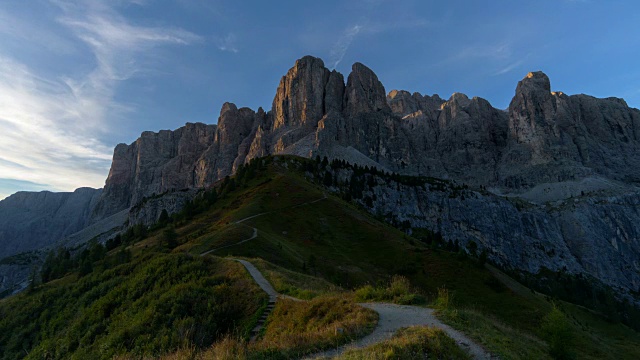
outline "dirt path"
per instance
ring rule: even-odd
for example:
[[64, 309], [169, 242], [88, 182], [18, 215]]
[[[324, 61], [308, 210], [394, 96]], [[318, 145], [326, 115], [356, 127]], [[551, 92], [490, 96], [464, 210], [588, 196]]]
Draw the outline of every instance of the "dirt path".
[[[242, 240], [236, 243], [231, 244], [212, 249], [200, 254], [202, 256], [212, 253], [218, 250], [230, 247], [239, 245], [254, 239], [258, 237], [258, 229], [254, 227], [249, 227], [253, 229], [253, 233], [251, 237]], [[233, 224], [240, 224], [248, 220], [267, 214], [282, 210], [287, 208], [266, 212], [261, 213], [244, 218], [234, 222]], [[308, 205], [327, 199], [327, 195], [325, 193], [322, 198], [296, 205], [289, 207], [291, 208], [295, 208], [303, 206]]]
[[247, 269], [249, 273], [260, 287], [267, 293], [271, 301], [275, 301], [279, 295], [277, 292], [256, 267], [248, 261], [239, 259], [232, 259], [239, 262]]
[[[320, 353], [312, 354], [303, 359], [318, 359], [335, 357], [352, 348], [362, 348], [389, 339], [400, 328], [419, 325], [436, 327], [442, 329], [475, 359], [492, 359], [491, 355], [464, 334], [443, 323], [435, 317], [433, 309], [384, 303], [363, 303], [359, 305], [376, 311], [379, 315], [379, 322], [372, 333], [347, 345]], [[247, 260], [233, 259], [243, 264], [255, 281], [269, 296], [271, 301], [276, 301], [277, 297], [281, 297], [256, 267]], [[286, 296], [294, 300], [303, 301], [298, 299]]]
[[[318, 359], [335, 357], [352, 348], [361, 348], [390, 339], [398, 329], [406, 327], [419, 325], [436, 327], [442, 329], [475, 359], [492, 359], [492, 355], [462, 333], [443, 323], [435, 317], [433, 309], [413, 306], [407, 306], [384, 303], [362, 303], [358, 305], [377, 311], [379, 315], [379, 322], [372, 333], [347, 345], [320, 353], [312, 354], [303, 359]], [[278, 297], [283, 297], [298, 301], [302, 300], [278, 294], [277, 292], [256, 267], [248, 261], [239, 259], [232, 259], [241, 263], [260, 287], [268, 294], [270, 303], [274, 303]], [[258, 234], [258, 230], [252, 227], [253, 235], [249, 238], [240, 241], [240, 242], [210, 250], [201, 254], [203, 256], [223, 248], [239, 245], [256, 238]], [[245, 221], [272, 212], [264, 212], [236, 221], [235, 224], [240, 224]], [[255, 337], [271, 311], [269, 310], [263, 317], [262, 321], [254, 329]], [[293, 206], [293, 208], [311, 204], [327, 198], [325, 193], [324, 198]]]
[[413, 306], [407, 306], [384, 303], [361, 303], [359, 305], [376, 311], [379, 315], [379, 321], [377, 326], [372, 333], [358, 340], [335, 349], [312, 355], [304, 359], [312, 359], [331, 358], [339, 355], [349, 349], [365, 347], [391, 338], [396, 331], [401, 328], [418, 325], [436, 327], [442, 329], [475, 359], [491, 359], [491, 355], [465, 335], [443, 323], [435, 317], [433, 309]]

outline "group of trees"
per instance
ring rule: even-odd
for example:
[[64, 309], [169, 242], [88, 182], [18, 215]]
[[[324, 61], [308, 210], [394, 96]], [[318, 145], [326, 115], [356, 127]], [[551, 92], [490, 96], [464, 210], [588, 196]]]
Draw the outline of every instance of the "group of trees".
[[[63, 247], [50, 251], [46, 257], [40, 271], [40, 282], [46, 283], [52, 280], [60, 278], [73, 271], [77, 271], [80, 276], [84, 276], [90, 273], [99, 265], [104, 269], [129, 261], [131, 257], [131, 252], [123, 248], [111, 257], [109, 262], [103, 261], [107, 254], [108, 248], [96, 241], [92, 241], [81, 250], [73, 251], [67, 248]], [[34, 276], [31, 280], [31, 288], [34, 288], [37, 280]]]
[[580, 274], [572, 274], [565, 271], [554, 271], [544, 268], [536, 275], [526, 274], [513, 274], [519, 281], [531, 288], [559, 299], [589, 308], [600, 313], [613, 322], [620, 322], [640, 331], [640, 309], [626, 299], [620, 299], [614, 289], [591, 277]]

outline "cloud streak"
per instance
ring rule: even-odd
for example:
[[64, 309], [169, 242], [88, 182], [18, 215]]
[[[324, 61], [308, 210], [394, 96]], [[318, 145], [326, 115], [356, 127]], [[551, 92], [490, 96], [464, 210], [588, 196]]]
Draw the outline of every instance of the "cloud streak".
[[237, 43], [237, 39], [235, 35], [236, 34], [230, 33], [225, 36], [225, 37], [218, 39], [217, 43], [218, 45], [217, 46], [220, 51], [224, 51], [234, 53], [238, 53], [238, 49], [236, 43]]
[[[51, 190], [67, 191], [84, 186], [98, 187], [103, 186], [110, 162], [112, 149], [99, 138], [112, 130], [107, 121], [132, 113], [134, 105], [118, 103], [115, 99], [119, 83], [135, 76], [144, 75], [157, 54], [153, 52], [157, 47], [169, 45], [187, 45], [202, 41], [199, 36], [179, 28], [145, 27], [133, 25], [111, 8], [95, 0], [80, 4], [57, 1], [61, 14], [56, 23], [71, 36], [64, 41], [85, 50], [82, 54], [85, 64], [92, 64], [64, 74], [48, 74], [37, 71], [7, 54], [0, 53], [0, 173], [5, 180], [4, 192], [12, 185], [17, 191], [22, 183], [46, 184]], [[28, 43], [24, 46], [38, 46]], [[2, 193], [0, 199], [8, 194]]]
[[345, 29], [345, 30], [331, 50], [330, 55], [330, 62], [332, 63], [332, 67], [336, 68], [343, 59], [349, 48], [356, 37], [361, 31], [363, 27], [360, 25], [355, 25]]

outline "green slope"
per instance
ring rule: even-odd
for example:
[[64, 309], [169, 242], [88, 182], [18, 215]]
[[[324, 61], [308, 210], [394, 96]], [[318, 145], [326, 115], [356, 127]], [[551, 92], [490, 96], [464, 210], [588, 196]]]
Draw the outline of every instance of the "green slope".
[[[38, 287], [35, 291], [0, 301], [0, 352], [7, 358], [19, 357], [28, 352], [35, 358], [46, 354], [74, 354], [79, 357], [90, 354], [102, 359], [120, 353], [154, 356], [187, 347], [203, 348], [226, 334], [244, 335], [265, 298], [237, 264], [220, 258], [227, 256], [251, 258], [280, 292], [304, 298], [330, 293], [345, 298], [356, 298], [352, 291], [368, 284], [375, 286], [387, 284], [395, 274], [405, 276], [414, 288], [431, 302], [439, 304], [442, 317], [451, 324], [468, 333], [503, 358], [536, 358], [548, 356], [541, 326], [543, 319], [553, 309], [552, 300], [519, 285], [505, 275], [478, 265], [476, 260], [454, 253], [433, 249], [380, 221], [357, 206], [331, 194], [308, 170], [324, 166], [311, 160], [292, 157], [262, 158], [241, 169], [236, 177], [222, 181], [171, 219], [172, 224], [160, 224], [147, 235], [143, 230], [131, 231], [124, 244], [111, 251], [106, 259], [98, 261], [89, 275], [79, 278], [77, 269], [62, 278]], [[640, 358], [640, 335], [624, 326], [606, 322], [598, 315], [567, 303], [561, 303], [575, 340], [571, 350], [577, 358]], [[233, 322], [223, 314], [212, 315], [196, 306], [190, 314], [180, 315], [187, 310], [185, 303], [212, 296], [223, 305], [237, 298], [239, 302]], [[209, 335], [179, 343], [180, 331], [188, 325], [205, 328], [213, 323], [219, 330], [198, 330]], [[122, 265], [107, 265], [125, 249], [132, 254], [132, 260]], [[176, 229], [177, 247], [169, 249], [165, 225]], [[197, 255], [218, 248], [205, 260]], [[442, 306], [444, 294], [449, 297], [448, 306]], [[119, 342], [125, 335], [136, 340]], [[236, 245], [254, 235], [255, 228], [258, 237]], [[226, 297], [215, 292], [226, 288]], [[175, 300], [183, 305], [170, 306]], [[181, 277], [173, 276], [179, 268]], [[215, 301], [205, 306], [218, 306]]]

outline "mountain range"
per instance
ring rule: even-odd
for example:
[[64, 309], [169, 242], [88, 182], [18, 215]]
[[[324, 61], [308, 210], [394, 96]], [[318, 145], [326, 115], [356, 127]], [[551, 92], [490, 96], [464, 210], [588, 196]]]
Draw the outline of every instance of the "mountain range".
[[[487, 252], [490, 260], [506, 269], [535, 275], [543, 270], [587, 276], [618, 290], [623, 296], [634, 296], [640, 289], [640, 151], [640, 110], [628, 107], [623, 99], [572, 95], [551, 91], [550, 79], [542, 72], [531, 72], [518, 83], [508, 110], [496, 109], [486, 100], [455, 93], [447, 101], [439, 97], [394, 90], [388, 93], [372, 70], [357, 62], [345, 82], [343, 74], [325, 67], [321, 59], [308, 56], [299, 59], [281, 80], [270, 110], [242, 108], [228, 102], [223, 105], [216, 125], [189, 123], [174, 131], [144, 132], [133, 144], [120, 144], [115, 147], [111, 169], [102, 190], [80, 189], [73, 193], [17, 193], [0, 202], [0, 257], [8, 257], [0, 262], [0, 292], [10, 293], [25, 286], [26, 269], [47, 250], [62, 245], [78, 245], [93, 239], [104, 241], [117, 232], [137, 223], [151, 225], [167, 210], [169, 214], [177, 212], [200, 190], [220, 181], [251, 160], [269, 155], [294, 155], [303, 157], [337, 159], [386, 172], [424, 179], [422, 186], [376, 181], [359, 200], [361, 206], [391, 222], [408, 224], [405, 230], [426, 229], [466, 247], [473, 243]], [[337, 171], [335, 178], [350, 176]], [[34, 256], [19, 255], [31, 251]]]

